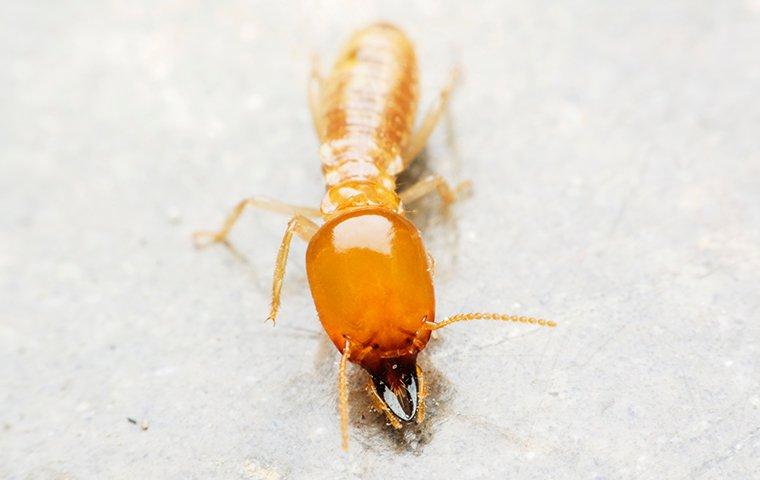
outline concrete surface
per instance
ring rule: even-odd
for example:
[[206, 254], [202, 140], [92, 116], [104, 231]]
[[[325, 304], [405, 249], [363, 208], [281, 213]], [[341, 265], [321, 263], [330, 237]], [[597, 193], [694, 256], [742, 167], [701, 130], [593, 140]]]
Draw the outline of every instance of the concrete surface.
[[[756, 1], [549, 2], [387, 2], [370, 6], [341, 1], [289, 2], [5, 1], [0, 6], [0, 272], [0, 479], [209, 478], [241, 479], [402, 478], [760, 479], [760, 61], [760, 3]], [[351, 452], [340, 453], [336, 390], [337, 357], [317, 323], [305, 280], [302, 244], [294, 246], [278, 327], [265, 324], [271, 270], [285, 218], [270, 214], [248, 215], [233, 236], [237, 254], [220, 247], [196, 252], [188, 241], [191, 230], [216, 225], [233, 202], [253, 192], [303, 204], [317, 204], [322, 188], [304, 91], [312, 50], [330, 60], [350, 30], [380, 17], [404, 26], [419, 46], [426, 102], [456, 61], [467, 75], [454, 103], [450, 124], [432, 139], [427, 168], [476, 184], [474, 194], [444, 215], [434, 199], [415, 206], [417, 220], [438, 263], [437, 291], [440, 314], [477, 310], [528, 313], [559, 321], [555, 331], [475, 322], [445, 330], [423, 356], [432, 387], [429, 418], [423, 427], [396, 434], [369, 406], [361, 372], [353, 373]]]

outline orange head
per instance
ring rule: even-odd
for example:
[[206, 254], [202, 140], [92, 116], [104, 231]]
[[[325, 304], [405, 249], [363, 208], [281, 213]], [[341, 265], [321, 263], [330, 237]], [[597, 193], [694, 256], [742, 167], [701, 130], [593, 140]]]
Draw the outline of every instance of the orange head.
[[306, 258], [307, 274], [313, 298], [323, 327], [341, 353], [348, 344], [350, 361], [360, 364], [372, 377], [377, 395], [400, 421], [411, 421], [416, 417], [420, 394], [416, 366], [417, 353], [425, 347], [431, 331], [423, 326], [427, 320], [433, 322], [435, 311], [433, 286], [427, 255], [419, 232], [413, 224], [400, 215], [387, 209], [371, 207], [352, 210], [337, 215], [322, 226], [309, 243]]

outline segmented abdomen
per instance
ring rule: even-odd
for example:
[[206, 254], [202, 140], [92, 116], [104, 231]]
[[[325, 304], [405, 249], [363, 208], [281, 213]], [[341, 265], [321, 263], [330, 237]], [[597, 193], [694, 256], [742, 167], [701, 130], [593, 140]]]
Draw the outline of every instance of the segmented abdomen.
[[330, 214], [342, 209], [367, 205], [380, 205], [399, 211], [401, 206], [395, 193], [395, 176], [403, 170], [402, 150], [411, 133], [416, 112], [418, 83], [416, 60], [412, 44], [400, 30], [388, 24], [376, 24], [356, 33], [348, 42], [322, 88], [320, 110], [322, 116], [322, 144], [320, 153], [327, 190], [322, 206], [323, 213]]

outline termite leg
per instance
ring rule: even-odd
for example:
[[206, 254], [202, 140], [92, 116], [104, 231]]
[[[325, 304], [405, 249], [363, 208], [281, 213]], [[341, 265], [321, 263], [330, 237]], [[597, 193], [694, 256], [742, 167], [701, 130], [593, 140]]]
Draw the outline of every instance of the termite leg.
[[313, 217], [317, 217], [321, 215], [319, 210], [306, 207], [292, 205], [264, 197], [251, 197], [241, 201], [235, 206], [227, 217], [219, 230], [215, 231], [200, 231], [193, 233], [192, 239], [197, 247], [208, 245], [208, 243], [225, 242], [230, 232], [245, 209], [249, 206], [288, 215], [297, 215]]
[[461, 313], [450, 316], [439, 322], [435, 322], [425, 321], [424, 326], [430, 330], [438, 330], [456, 322], [476, 320], [491, 320], [513, 322], [535, 325], [550, 327], [555, 327], [558, 325], [554, 321], [535, 318], [531, 317], [505, 314], [475, 312], [473, 313]]
[[324, 129], [323, 118], [321, 112], [322, 90], [324, 83], [324, 79], [320, 73], [318, 56], [315, 53], [312, 57], [312, 65], [308, 87], [308, 103], [315, 131], [319, 140], [322, 141]]
[[455, 87], [460, 74], [459, 69], [455, 67], [452, 71], [448, 81], [439, 94], [437, 99], [427, 112], [419, 128], [413, 134], [405, 148], [402, 157], [403, 163], [406, 168], [419, 154], [424, 148], [430, 136], [446, 109], [451, 95]]
[[340, 421], [342, 441], [342, 447], [343, 451], [348, 451], [349, 435], [348, 430], [349, 416], [348, 393], [348, 385], [346, 369], [347, 367], [347, 361], [350, 355], [350, 342], [346, 339], [339, 366], [339, 405]]
[[271, 306], [268, 319], [275, 323], [280, 304], [280, 296], [289, 252], [292, 239], [294, 233], [307, 242], [308, 242], [319, 228], [315, 223], [303, 216], [297, 214], [289, 221], [279, 248], [273, 277]]
[[430, 273], [431, 277], [436, 275], [435, 274], [436, 264], [434, 257], [429, 253], [427, 253], [427, 259], [428, 269]]
[[471, 182], [468, 181], [462, 182], [453, 189], [444, 178], [437, 174], [426, 177], [399, 193], [399, 197], [404, 204], [409, 204], [430, 193], [435, 190], [446, 205], [453, 203], [457, 198], [458, 195], [468, 190], [471, 186]]

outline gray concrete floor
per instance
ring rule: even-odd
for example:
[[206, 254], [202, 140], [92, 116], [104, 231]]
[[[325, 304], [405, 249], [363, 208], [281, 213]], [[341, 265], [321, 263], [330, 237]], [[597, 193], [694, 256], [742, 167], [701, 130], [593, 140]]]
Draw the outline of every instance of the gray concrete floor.
[[[523, 2], [384, 2], [369, 6], [340, 1], [281, 2], [5, 1], [0, 4], [0, 368], [0, 479], [179, 478], [305, 479], [336, 478], [506, 478], [671, 479], [760, 478], [760, 56], [759, 1]], [[402, 25], [418, 45], [426, 102], [457, 61], [466, 74], [448, 123], [431, 141], [426, 168], [475, 184], [474, 195], [444, 214], [435, 199], [417, 205], [415, 217], [438, 264], [437, 294], [439, 314], [477, 310], [535, 314], [561, 323], [555, 331], [480, 322], [443, 330], [423, 356], [431, 381], [430, 415], [424, 426], [397, 434], [370, 408], [360, 371], [352, 373], [352, 450], [340, 452], [336, 392], [337, 353], [325, 340], [308, 294], [301, 243], [294, 247], [278, 327], [265, 324], [271, 270], [285, 218], [263, 213], [247, 216], [233, 236], [237, 254], [220, 247], [196, 252], [188, 239], [192, 230], [216, 225], [234, 201], [253, 193], [314, 206], [322, 192], [316, 148], [304, 97], [311, 52], [330, 59], [351, 30], [379, 17]]]

